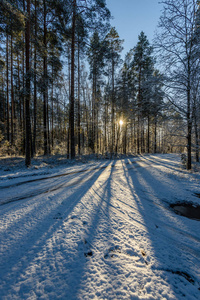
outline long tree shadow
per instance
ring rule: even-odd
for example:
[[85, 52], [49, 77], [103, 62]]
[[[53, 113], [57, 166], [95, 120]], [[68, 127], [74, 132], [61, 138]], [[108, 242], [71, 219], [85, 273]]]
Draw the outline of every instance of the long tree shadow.
[[[114, 168], [116, 162], [113, 162], [111, 167], [109, 176], [104, 180], [101, 186], [94, 187], [92, 192], [88, 200], [90, 202], [95, 200], [95, 207], [93, 210], [93, 215], [90, 215], [90, 224], [87, 228], [86, 233], [86, 239], [91, 248], [94, 253], [93, 257], [89, 258], [89, 262], [87, 258], [82, 262], [81, 267], [81, 271], [79, 268], [79, 275], [76, 280], [75, 287], [76, 292], [70, 296], [70, 299], [77, 299], [81, 297], [80, 294], [82, 294], [82, 290], [91, 289], [92, 293], [94, 293], [94, 284], [92, 278], [90, 282], [90, 287], [83, 282], [83, 278], [90, 268], [93, 269], [97, 269], [99, 264], [99, 260], [101, 260], [107, 270], [102, 270], [102, 272], [107, 272], [112, 281], [118, 272], [118, 267], [115, 262], [108, 259], [110, 249], [116, 246], [116, 241], [113, 235], [113, 230], [111, 222], [110, 212], [111, 200], [112, 199], [111, 184]], [[94, 259], [98, 256], [98, 260]], [[70, 285], [73, 283], [71, 281]], [[96, 274], [98, 276], [100, 275]]]
[[[44, 206], [49, 206], [45, 203], [46, 199], [43, 200], [38, 197], [38, 202], [42, 202], [42, 204], [35, 203], [36, 199], [29, 200], [28, 203], [33, 205], [34, 212], [29, 213], [25, 212], [26, 217], [25, 219], [17, 220], [10, 226], [9, 230], [2, 234], [4, 239], [5, 237], [11, 241], [8, 251], [2, 251], [3, 256], [0, 265], [0, 276], [3, 287], [2, 292], [2, 297], [6, 295], [10, 289], [11, 291], [14, 285], [18, 283], [19, 285], [27, 269], [38, 256], [44, 246], [51, 237], [61, 228], [64, 221], [72, 212], [84, 196], [93, 185], [103, 171], [103, 169], [90, 172], [87, 179], [85, 179], [86, 174], [82, 174], [83, 185], [74, 186], [74, 190], [69, 197], [66, 194], [66, 190], [64, 189], [55, 194], [57, 198], [54, 204], [52, 200], [55, 195], [47, 200], [50, 202], [50, 208], [44, 213]], [[34, 213], [37, 221], [30, 224], [31, 220], [34, 216]], [[18, 221], [18, 234], [15, 230], [15, 226]], [[39, 217], [35, 214], [40, 214], [40, 210], [42, 212]], [[27, 228], [28, 229], [22, 230], [20, 228]], [[17, 204], [8, 204], [15, 206]], [[29, 223], [27, 227], [26, 221]], [[5, 264], [5, 261], [10, 262]], [[17, 238], [15, 241], [15, 235]]]
[[153, 155], [149, 156], [143, 155], [141, 156], [143, 160], [143, 161], [147, 163], [147, 164], [152, 163], [156, 165], [164, 167], [164, 168], [172, 170], [181, 172], [185, 172], [185, 170], [181, 169], [181, 165], [182, 166], [180, 161], [177, 156], [176, 158], [173, 162], [169, 162], [169, 159], [167, 158], [168, 159], [166, 163], [163, 158], [159, 158], [158, 156]]
[[[58, 191], [58, 196], [63, 193], [63, 189], [71, 187], [74, 187], [79, 184], [83, 183], [87, 183], [87, 182], [97, 171], [95, 170], [92, 174], [90, 169], [88, 171], [83, 174], [85, 175], [79, 176], [77, 179], [77, 175], [74, 175], [69, 178], [66, 183], [66, 178], [62, 178], [59, 180], [51, 182], [46, 183], [42, 182], [40, 185], [38, 182], [37, 186], [34, 186], [33, 189], [34, 190], [33, 194], [25, 191], [26, 195], [24, 198], [24, 194], [18, 204], [18, 201], [9, 202], [8, 201], [6, 205], [2, 206], [2, 210], [8, 219], [11, 207], [13, 211], [15, 208], [17, 212], [22, 209], [21, 208], [20, 204], [24, 205], [23, 204], [28, 206], [28, 209], [24, 210], [23, 209], [23, 214], [21, 214], [21, 219], [19, 219], [18, 215], [19, 214], [15, 212], [16, 218], [12, 218], [12, 221], [9, 226], [7, 223], [4, 229], [3, 227], [3, 230], [6, 234], [10, 227], [11, 226], [12, 226], [16, 229], [15, 225], [20, 225], [20, 222], [24, 223], [24, 217], [26, 217], [26, 215], [30, 215], [30, 212], [32, 212], [32, 210], [36, 209], [40, 210], [40, 206], [46, 205], [46, 197], [45, 199], [41, 198], [41, 194], [43, 197], [44, 195], [49, 193], [50, 194], [53, 190], [54, 194]], [[40, 197], [36, 198], [39, 200], [33, 199], [31, 198], [33, 198], [35, 194]], [[51, 205], [56, 205], [60, 203], [55, 202]], [[30, 188], [28, 187], [27, 186], [26, 190]], [[33, 197], [29, 197], [30, 194]], [[61, 198], [61, 202], [63, 201]], [[9, 205], [11, 204], [12, 206]]]
[[[138, 208], [138, 213], [142, 216], [144, 223], [144, 230], [146, 233], [149, 240], [149, 249], [145, 249], [146, 260], [153, 271], [160, 273], [163, 278], [167, 281], [176, 296], [177, 290], [175, 282], [178, 278], [180, 286], [178, 293], [182, 294], [181, 290], [184, 285], [188, 285], [188, 290], [192, 288], [195, 295], [199, 294], [199, 289], [198, 267], [200, 266], [199, 241], [198, 236], [194, 239], [189, 238], [191, 228], [186, 226], [179, 216], [174, 215], [169, 211], [159, 206], [155, 206], [153, 202], [158, 201], [162, 197], [160, 193], [161, 192], [169, 194], [167, 190], [167, 186], [161, 182], [157, 178], [153, 177], [149, 170], [142, 168], [137, 168], [137, 172], [131, 169], [129, 170], [124, 164], [124, 175], [125, 177], [135, 203], [132, 204]], [[145, 193], [145, 189], [150, 188], [151, 193]], [[183, 235], [185, 230], [188, 235]], [[195, 261], [196, 266], [192, 265]]]
[[[104, 165], [99, 165], [95, 167], [86, 169], [85, 168], [81, 170], [70, 172], [53, 176], [44, 177], [26, 181], [24, 181], [4, 186], [0, 188], [1, 189], [0, 205], [5, 205], [9, 203], [20, 201], [25, 199], [35, 197], [35, 196], [55, 191], [61, 188], [70, 186], [70, 182], [72, 182], [72, 185], [79, 183], [78, 179], [73, 184], [72, 179], [77, 177], [78, 174], [85, 173], [85, 178], [88, 173], [101, 169], [105, 169], [108, 163], [104, 163]], [[9, 194], [6, 189], [9, 188]], [[8, 195], [13, 195], [11, 197]]]
[[[176, 183], [175, 191], [169, 187], [174, 185], [174, 181], [168, 177], [166, 182], [163, 182], [163, 180], [159, 180], [159, 176], [157, 176], [149, 170], [144, 167], [139, 167], [141, 168], [137, 168], [137, 173], [132, 169], [124, 169], [129, 187], [133, 191], [137, 187], [137, 193], [132, 194], [135, 196], [142, 193], [144, 195], [142, 196], [143, 202], [137, 201], [142, 207], [144, 202], [148, 202], [151, 207], [156, 207], [162, 210], [162, 213], [159, 213], [160, 218], [160, 222], [164, 223], [163, 222], [163, 218], [166, 217], [165, 224], [169, 224], [170, 224], [169, 228], [173, 228], [172, 227], [178, 231], [180, 226], [182, 226], [182, 233], [184, 228], [188, 227], [185, 223], [183, 227], [184, 220], [176, 219], [179, 217], [168, 207], [173, 201], [177, 201], [178, 197], [183, 200], [186, 194], [183, 188], [182, 184]], [[199, 242], [200, 240], [197, 236], [193, 236], [192, 232], [190, 235], [195, 240]], [[134, 175], [134, 181], [130, 175], [130, 174]], [[187, 195], [191, 196], [189, 191]], [[165, 226], [167, 229], [167, 225]]]
[[[164, 170], [157, 170], [157, 168], [147, 168], [146, 166], [142, 166], [137, 162], [135, 162], [134, 166], [137, 167], [137, 171], [139, 176], [142, 178], [143, 175], [142, 172], [145, 171], [144, 189], [146, 194], [150, 193], [152, 197], [154, 193], [156, 201], [156, 202], [162, 204], [166, 204], [168, 206], [170, 202], [175, 202], [179, 199], [183, 200], [187, 200], [186, 197], [191, 198], [192, 196], [195, 200], [195, 196], [190, 194], [192, 193], [188, 190], [183, 188], [183, 184], [182, 183], [179, 179], [178, 174], [174, 177], [173, 173], [171, 174], [170, 174]], [[147, 181], [148, 187], [149, 188], [145, 188], [145, 184]], [[174, 180], [174, 179], [178, 179], [179, 180]], [[165, 176], [165, 178], [162, 177]], [[160, 177], [161, 174], [161, 179]]]

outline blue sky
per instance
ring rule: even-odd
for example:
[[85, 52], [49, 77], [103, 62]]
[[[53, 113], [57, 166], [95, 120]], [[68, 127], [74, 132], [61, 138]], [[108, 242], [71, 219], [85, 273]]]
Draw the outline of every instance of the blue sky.
[[132, 48], [135, 46], [138, 40], [138, 36], [142, 30], [144, 31], [148, 38], [150, 42], [152, 42], [153, 36], [161, 14], [162, 5], [159, 4], [159, 0], [107, 0], [107, 6], [110, 10], [112, 15], [115, 19], [111, 20], [111, 25], [116, 27], [119, 34], [120, 38], [125, 40], [123, 45], [124, 49], [122, 53], [122, 57]]

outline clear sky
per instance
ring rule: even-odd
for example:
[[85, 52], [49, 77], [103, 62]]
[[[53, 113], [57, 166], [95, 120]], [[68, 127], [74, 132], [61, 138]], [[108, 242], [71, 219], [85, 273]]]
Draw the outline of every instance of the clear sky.
[[122, 57], [132, 48], [136, 45], [138, 40], [138, 36], [142, 30], [146, 35], [151, 44], [154, 34], [154, 32], [158, 23], [161, 12], [162, 6], [159, 2], [159, 0], [107, 0], [107, 6], [111, 12], [111, 13], [114, 18], [111, 22], [111, 25], [115, 27], [121, 39], [125, 40], [123, 45], [124, 49], [122, 53]]

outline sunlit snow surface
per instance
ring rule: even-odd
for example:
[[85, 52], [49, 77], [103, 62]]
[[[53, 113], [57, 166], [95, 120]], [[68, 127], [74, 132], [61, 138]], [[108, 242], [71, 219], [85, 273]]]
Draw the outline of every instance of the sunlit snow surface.
[[188, 172], [181, 168], [179, 155], [150, 155], [120, 160], [106, 160], [98, 161], [88, 164], [80, 164], [66, 167], [63, 165], [50, 170], [46, 167], [37, 170], [33, 169], [26, 171], [15, 169], [15, 173], [1, 170], [0, 175], [0, 299], [82, 299], [200, 299], [200, 222], [177, 215], [169, 208], [169, 204], [181, 201], [200, 203], [200, 199], [196, 197], [194, 193], [200, 193], [200, 172]]

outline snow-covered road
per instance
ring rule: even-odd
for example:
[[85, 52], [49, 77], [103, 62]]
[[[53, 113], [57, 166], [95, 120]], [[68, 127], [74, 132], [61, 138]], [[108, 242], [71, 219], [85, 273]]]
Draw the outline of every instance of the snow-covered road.
[[175, 214], [169, 205], [178, 201], [200, 202], [194, 193], [200, 193], [200, 174], [184, 171], [180, 166], [180, 158], [176, 155], [150, 155], [128, 159], [98, 162], [92, 165], [74, 166], [66, 169], [62, 167], [49, 175], [29, 174], [25, 176], [0, 176], [0, 299], [124, 299], [200, 299], [200, 222], [183, 217]]

